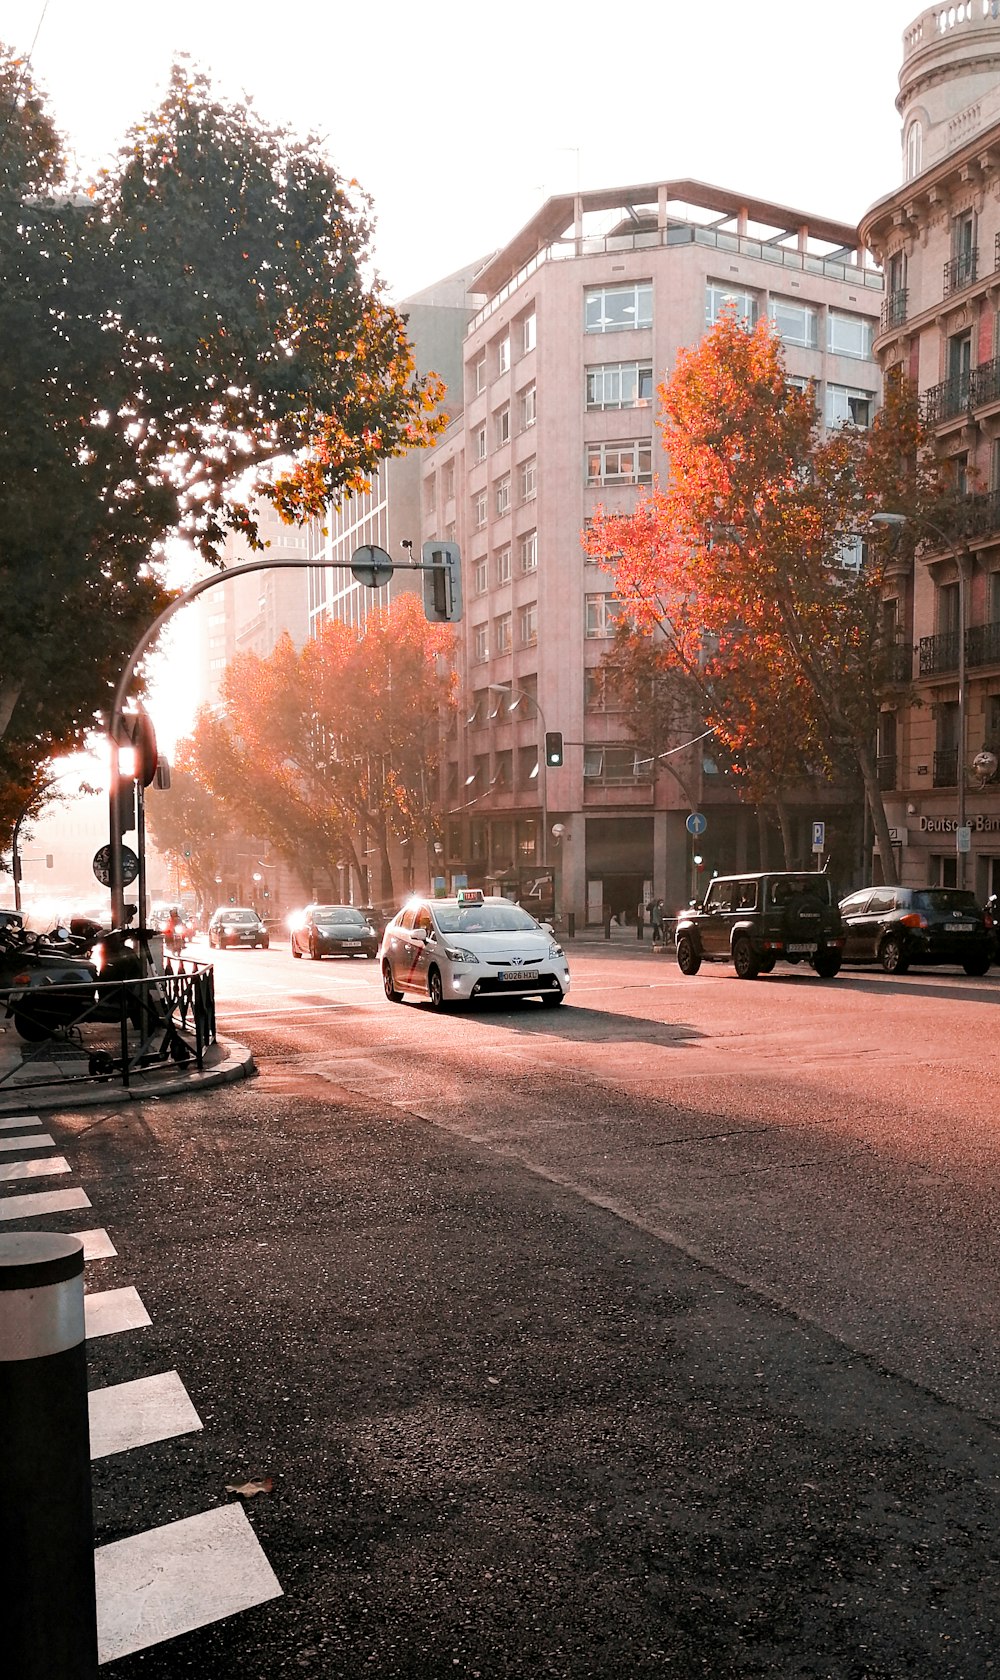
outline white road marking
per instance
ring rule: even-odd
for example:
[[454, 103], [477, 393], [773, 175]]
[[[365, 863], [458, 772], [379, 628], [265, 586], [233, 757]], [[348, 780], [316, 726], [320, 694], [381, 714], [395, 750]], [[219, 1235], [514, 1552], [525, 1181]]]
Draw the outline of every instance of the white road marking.
[[0, 1137], [0, 1152], [13, 1152], [20, 1149], [33, 1150], [56, 1147], [54, 1139], [46, 1132], [37, 1134], [14, 1137]]
[[0, 1220], [13, 1220], [90, 1207], [90, 1199], [82, 1189], [70, 1189], [35, 1193], [6, 1195], [0, 1196]]
[[117, 1252], [106, 1230], [98, 1228], [90, 1230], [68, 1233], [77, 1237], [83, 1242], [85, 1263], [87, 1261], [116, 1257]]
[[0, 1183], [66, 1173], [71, 1171], [69, 1163], [62, 1157], [53, 1157], [48, 1159], [0, 1164]]
[[242, 1507], [234, 1504], [211, 1510], [99, 1548], [95, 1551], [99, 1661], [106, 1663], [283, 1595], [282, 1591]]
[[135, 1288], [130, 1285], [122, 1288], [86, 1294], [84, 1300], [86, 1338], [90, 1339], [127, 1330], [148, 1326], [152, 1322]]
[[40, 1126], [41, 1122], [39, 1116], [29, 1115], [22, 1116], [6, 1117], [0, 1118], [0, 1130], [12, 1130], [23, 1127]]
[[88, 1396], [91, 1460], [195, 1431], [203, 1427], [178, 1373], [171, 1371], [91, 1391]]

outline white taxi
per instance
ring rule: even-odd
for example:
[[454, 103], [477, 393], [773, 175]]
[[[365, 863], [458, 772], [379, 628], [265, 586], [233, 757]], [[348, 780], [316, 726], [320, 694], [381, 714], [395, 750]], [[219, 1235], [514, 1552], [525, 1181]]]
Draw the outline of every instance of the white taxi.
[[427, 998], [438, 1011], [451, 1004], [489, 996], [538, 997], [544, 1006], [559, 1006], [569, 989], [570, 979], [566, 955], [551, 933], [524, 910], [504, 898], [486, 898], [481, 890], [469, 889], [452, 898], [419, 898], [410, 901], [385, 929], [378, 955], [386, 998], [397, 1003], [406, 995]]

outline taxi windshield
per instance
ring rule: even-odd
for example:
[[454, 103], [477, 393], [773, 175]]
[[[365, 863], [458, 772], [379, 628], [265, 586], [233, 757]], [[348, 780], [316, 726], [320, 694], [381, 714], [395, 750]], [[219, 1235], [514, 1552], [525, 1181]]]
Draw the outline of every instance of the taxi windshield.
[[441, 932], [448, 934], [486, 932], [495, 933], [539, 931], [538, 924], [529, 914], [515, 905], [505, 901], [494, 900], [462, 906], [438, 905], [434, 906], [434, 915]]

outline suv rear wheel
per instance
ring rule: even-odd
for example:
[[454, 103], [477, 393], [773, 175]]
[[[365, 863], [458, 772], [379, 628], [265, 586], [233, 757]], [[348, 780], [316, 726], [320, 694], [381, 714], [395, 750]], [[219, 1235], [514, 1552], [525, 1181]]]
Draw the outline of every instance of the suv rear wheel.
[[744, 936], [739, 936], [733, 941], [732, 952], [732, 958], [737, 977], [741, 979], [756, 979], [761, 970], [749, 939]]
[[676, 958], [678, 966], [682, 973], [687, 976], [692, 976], [697, 973], [701, 965], [701, 958], [691, 937], [686, 934], [681, 934], [678, 938], [676, 944]]
[[841, 966], [841, 957], [839, 953], [825, 953], [817, 956], [814, 962], [815, 971], [820, 978], [827, 979], [835, 977], [839, 973]]

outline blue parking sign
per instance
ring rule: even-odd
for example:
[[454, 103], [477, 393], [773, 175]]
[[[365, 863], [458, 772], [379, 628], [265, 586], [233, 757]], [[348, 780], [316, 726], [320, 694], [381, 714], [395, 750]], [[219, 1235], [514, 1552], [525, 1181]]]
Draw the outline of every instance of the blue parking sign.
[[820, 820], [812, 822], [812, 847], [813, 851], [823, 851], [825, 844], [825, 822]]

